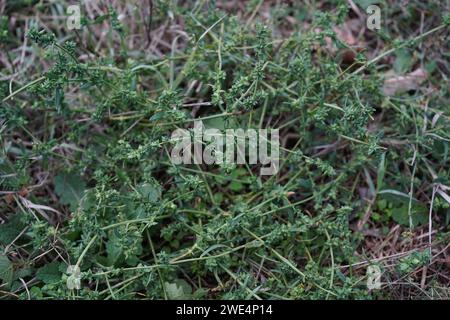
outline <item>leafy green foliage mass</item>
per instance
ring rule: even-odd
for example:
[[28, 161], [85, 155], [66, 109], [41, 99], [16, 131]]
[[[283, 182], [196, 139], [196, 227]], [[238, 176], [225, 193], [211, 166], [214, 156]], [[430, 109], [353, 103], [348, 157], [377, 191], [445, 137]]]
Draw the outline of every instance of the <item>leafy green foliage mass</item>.
[[[350, 66], [344, 63], [340, 54], [350, 46], [336, 35], [334, 27], [343, 23], [349, 13], [345, 0], [312, 12], [308, 7], [273, 6], [270, 21], [248, 18], [258, 7], [257, 0], [246, 3], [249, 15], [243, 20], [214, 6], [215, 0], [206, 5], [181, 6], [169, 1], [154, 1], [153, 27], [182, 18], [184, 29], [166, 38], [160, 56], [129, 48], [131, 28], [113, 8], [92, 20], [84, 15], [80, 32], [45, 28], [34, 20], [26, 34], [22, 34], [34, 56], [33, 75], [21, 83], [0, 82], [0, 184], [2, 192], [0, 235], [0, 292], [8, 298], [147, 299], [282, 299], [332, 299], [390, 297], [389, 290], [374, 292], [367, 290], [364, 271], [358, 264], [379, 256], [364, 250], [368, 229], [376, 228], [375, 238], [388, 235], [390, 227], [397, 225], [411, 233], [427, 224], [433, 185], [450, 185], [448, 142], [448, 88], [440, 82], [440, 66], [428, 65], [434, 57], [422, 58], [433, 74], [433, 93], [407, 92], [403, 96], [387, 97], [382, 92], [384, 66], [371, 60], [366, 52], [358, 52]], [[259, 176], [259, 166], [235, 165], [173, 165], [170, 160], [170, 134], [177, 128], [190, 128], [194, 119], [203, 119], [206, 126], [221, 128], [280, 128], [282, 145], [279, 174], [267, 177]], [[397, 72], [410, 72], [417, 63], [417, 44], [399, 40], [413, 38], [385, 30], [373, 35], [386, 41], [386, 49], [395, 48], [393, 69]], [[432, 206], [436, 245], [448, 242], [449, 203], [437, 193]], [[423, 249], [399, 262], [396, 270], [385, 269], [385, 278], [407, 275], [429, 262], [428, 249]], [[20, 35], [0, 22], [1, 50], [21, 44]], [[69, 264], [81, 267], [81, 288], [72, 290], [67, 287]], [[106, 51], [97, 50], [88, 30], [105, 26]], [[287, 15], [302, 22], [287, 35], [282, 33]], [[44, 12], [59, 8], [37, 4], [28, 8]], [[27, 9], [18, 5], [7, 8], [10, 15]], [[439, 26], [439, 18], [431, 28]]]

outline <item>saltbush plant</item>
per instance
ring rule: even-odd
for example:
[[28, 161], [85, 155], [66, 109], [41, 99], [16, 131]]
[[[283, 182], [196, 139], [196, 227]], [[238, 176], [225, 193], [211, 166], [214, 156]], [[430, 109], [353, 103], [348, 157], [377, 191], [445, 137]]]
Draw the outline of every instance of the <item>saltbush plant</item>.
[[[354, 49], [335, 32], [353, 14], [344, 1], [333, 1], [317, 7], [246, 3], [246, 12], [228, 12], [213, 1], [200, 1], [190, 6], [155, 0], [150, 26], [155, 30], [170, 26], [174, 29], [151, 33], [159, 42], [142, 36], [149, 21], [123, 3], [108, 7], [94, 17], [84, 14], [81, 30], [68, 31], [61, 23], [48, 25], [36, 17], [64, 12], [65, 2], [8, 5], [2, 17], [0, 39], [2, 47], [0, 129], [0, 187], [3, 198], [0, 207], [0, 297], [30, 299], [332, 299], [398, 297], [395, 279], [410, 279], [410, 297], [449, 297], [445, 287], [445, 264], [439, 263], [448, 240], [449, 199], [442, 195], [449, 184], [447, 63], [434, 43], [448, 35], [448, 20], [433, 16], [440, 4], [430, 2], [423, 32], [404, 34], [396, 27], [405, 25], [414, 30], [413, 19], [423, 8], [415, 2], [391, 29], [385, 27], [379, 33], [367, 31], [372, 42], [362, 52]], [[213, 128], [279, 128], [281, 140], [280, 171], [274, 176], [259, 176], [259, 165], [175, 165], [170, 161], [171, 133], [178, 128], [191, 128], [194, 118]], [[431, 78], [420, 88], [388, 98], [381, 89], [392, 57], [405, 74], [418, 64], [427, 67]], [[376, 291], [367, 290], [365, 269], [375, 259], [383, 271], [382, 281], [393, 282]], [[418, 292], [416, 271], [434, 262], [431, 285]], [[27, 28], [20, 22], [7, 21], [20, 13], [32, 17]], [[429, 220], [430, 205], [433, 234], [430, 247], [426, 245]], [[14, 70], [22, 50], [27, 71]], [[350, 64], [343, 61], [342, 52], [356, 52]], [[299, 24], [291, 27], [285, 17], [296, 18]], [[138, 46], [133, 41], [136, 29], [141, 33]], [[400, 13], [387, 5], [383, 8], [394, 15]], [[372, 41], [384, 41], [380, 52]], [[432, 54], [422, 57], [425, 45]], [[257, 14], [263, 8], [271, 18]], [[393, 254], [394, 259], [376, 260]], [[420, 36], [431, 29], [430, 36]]]

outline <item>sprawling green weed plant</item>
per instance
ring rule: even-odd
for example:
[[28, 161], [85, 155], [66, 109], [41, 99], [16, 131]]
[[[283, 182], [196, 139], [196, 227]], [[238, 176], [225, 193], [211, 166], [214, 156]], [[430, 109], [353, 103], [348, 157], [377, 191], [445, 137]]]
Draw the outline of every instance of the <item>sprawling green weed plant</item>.
[[[436, 90], [430, 94], [408, 93], [400, 97], [386, 97], [380, 89], [383, 85], [382, 60], [367, 58], [365, 51], [357, 52], [351, 65], [345, 64], [340, 53], [350, 48], [332, 29], [345, 21], [348, 9], [345, 4], [315, 12], [313, 19], [303, 7], [277, 6], [270, 23], [243, 19], [215, 8], [212, 0], [207, 7], [176, 5], [172, 2], [155, 1], [153, 26], [182, 17], [185, 28], [174, 35], [159, 57], [128, 49], [128, 24], [112, 9], [94, 20], [82, 19], [82, 30], [56, 34], [34, 20], [26, 34], [10, 29], [2, 18], [0, 40], [6, 57], [17, 53], [5, 51], [18, 45], [21, 33], [35, 57], [26, 82], [1, 81], [0, 184], [2, 192], [0, 238], [0, 295], [7, 297], [100, 299], [179, 298], [263, 299], [368, 298], [390, 295], [388, 291], [367, 291], [364, 269], [347, 267], [373, 258], [364, 249], [366, 227], [376, 224], [379, 238], [389, 233], [389, 226], [398, 224], [411, 232], [428, 223], [430, 200], [436, 184], [449, 185], [447, 87], [436, 82]], [[190, 128], [194, 119], [201, 119], [207, 127], [219, 128], [279, 128], [282, 144], [279, 174], [266, 177], [259, 176], [258, 165], [175, 165], [170, 162], [171, 134], [176, 128]], [[393, 31], [372, 35], [386, 41], [385, 52], [394, 55], [398, 68], [411, 69], [410, 61], [424, 37], [409, 36], [402, 39]], [[434, 228], [440, 232], [432, 238], [436, 245], [448, 242], [449, 203], [436, 193], [433, 205]], [[386, 278], [410, 273], [429, 261], [428, 250], [401, 262], [395, 271], [384, 270]], [[107, 22], [111, 28], [105, 31], [107, 51], [98, 52], [95, 42], [81, 41], [79, 35]], [[280, 34], [287, 14], [310, 23], [296, 27], [288, 36]], [[67, 279], [74, 276], [69, 266], [80, 267], [80, 290], [67, 288]], [[448, 31], [448, 22], [435, 21], [433, 35]], [[439, 79], [439, 66], [424, 58], [427, 69]], [[354, 227], [369, 211], [374, 212], [359, 230]], [[251, 0], [247, 12], [259, 9]], [[24, 7], [9, 8], [10, 15]], [[49, 10], [37, 4], [33, 10]]]

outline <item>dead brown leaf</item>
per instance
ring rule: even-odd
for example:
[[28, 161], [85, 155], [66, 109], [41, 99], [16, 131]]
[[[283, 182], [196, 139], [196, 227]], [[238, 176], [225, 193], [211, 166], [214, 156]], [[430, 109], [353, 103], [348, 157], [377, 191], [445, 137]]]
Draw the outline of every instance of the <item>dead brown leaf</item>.
[[382, 89], [384, 94], [388, 96], [392, 96], [397, 93], [404, 92], [410, 90], [418, 89], [421, 84], [427, 79], [428, 75], [426, 70], [419, 68], [406, 75], [401, 76], [397, 75], [389, 78], [385, 80], [384, 84]]

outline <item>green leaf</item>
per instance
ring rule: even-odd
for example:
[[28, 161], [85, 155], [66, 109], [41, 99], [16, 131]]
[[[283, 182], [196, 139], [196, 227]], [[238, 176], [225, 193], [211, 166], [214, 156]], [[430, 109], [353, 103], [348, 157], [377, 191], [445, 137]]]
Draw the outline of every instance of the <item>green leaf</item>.
[[[397, 202], [398, 201], [404, 203], [409, 203], [410, 199], [409, 195], [400, 191], [392, 189], [385, 189], [378, 192], [378, 193], [381, 197], [383, 199], [389, 200], [393, 202]], [[419, 201], [415, 198], [413, 197], [411, 198], [413, 203], [418, 203]]]
[[195, 299], [206, 299], [208, 292], [207, 290], [203, 288], [199, 288], [192, 294], [192, 298]]
[[241, 191], [243, 188], [244, 187], [243, 184], [237, 181], [232, 181], [229, 186], [232, 191]]
[[55, 191], [60, 198], [60, 201], [62, 204], [69, 205], [71, 210], [76, 210], [79, 205], [84, 193], [85, 188], [85, 184], [81, 177], [77, 175], [68, 173], [62, 173], [55, 177], [54, 183], [55, 185]]
[[37, 279], [42, 281], [46, 284], [50, 284], [59, 282], [61, 279], [62, 274], [59, 268], [60, 263], [56, 262], [52, 262], [42, 267], [37, 271], [36, 276]]
[[112, 266], [116, 263], [121, 256], [123, 252], [123, 248], [120, 239], [113, 233], [108, 240], [106, 244], [106, 248], [108, 264]]
[[151, 202], [155, 203], [159, 201], [161, 197], [161, 190], [160, 186], [155, 183], [146, 183], [139, 185], [137, 188], [138, 191], [143, 197]]
[[205, 129], [209, 129], [216, 128], [214, 129], [224, 130], [226, 126], [225, 123], [225, 121], [223, 117], [219, 117], [215, 118], [207, 119], [203, 121], [203, 125], [205, 126]]
[[379, 166], [378, 165], [377, 176], [377, 187], [376, 185], [377, 192], [379, 191], [382, 186], [385, 174], [385, 157], [386, 153], [382, 153]]
[[63, 104], [64, 94], [61, 88], [59, 87], [58, 86], [55, 90], [55, 98], [54, 102], [55, 104], [55, 108], [59, 114], [60, 111], [61, 112]]
[[9, 285], [11, 283], [13, 276], [13, 266], [7, 256], [1, 253], [0, 254], [0, 280]]
[[[428, 223], [428, 216], [426, 210], [426, 208], [418, 205], [414, 205], [411, 209], [411, 214], [412, 226], [414, 227]], [[409, 227], [409, 219], [408, 208], [407, 204], [397, 208], [392, 209], [392, 218], [398, 223]]]
[[16, 215], [12, 215], [8, 222], [4, 224], [0, 225], [0, 243], [5, 245], [9, 244], [16, 239], [16, 238], [25, 227], [26, 225], [21, 220], [22, 214], [14, 214]]
[[229, 129], [238, 128], [239, 126], [236, 120], [231, 118], [232, 119], [225, 119], [225, 117], [214, 117], [216, 118], [206, 119], [203, 122], [204, 127], [205, 125], [205, 129], [217, 129], [222, 130]]
[[402, 74], [408, 71], [411, 67], [413, 63], [413, 60], [411, 55], [408, 50], [404, 49], [400, 49], [396, 51], [396, 58], [393, 65], [394, 69], [397, 74]]

